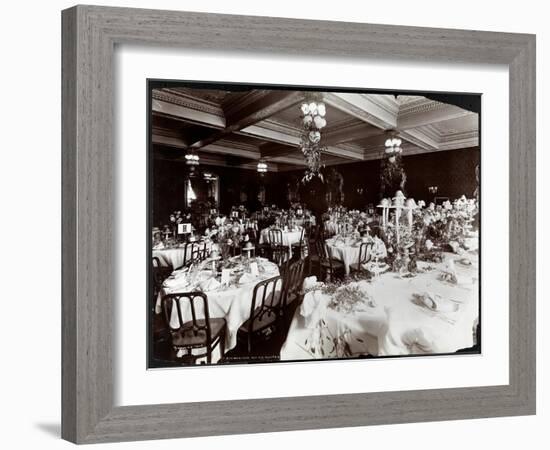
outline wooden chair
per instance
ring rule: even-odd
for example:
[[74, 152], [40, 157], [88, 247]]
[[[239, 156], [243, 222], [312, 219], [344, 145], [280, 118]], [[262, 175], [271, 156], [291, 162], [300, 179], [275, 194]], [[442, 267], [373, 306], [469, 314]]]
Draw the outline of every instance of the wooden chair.
[[302, 286], [304, 277], [303, 275], [305, 263], [305, 259], [300, 259], [290, 263], [284, 275], [284, 299], [285, 307], [301, 298]]
[[272, 228], [268, 229], [268, 241], [272, 249], [280, 249], [284, 247], [283, 240], [283, 233], [281, 229], [275, 228]]
[[[194, 363], [198, 360], [205, 357], [208, 364], [212, 362], [212, 352], [216, 346], [220, 345], [220, 357], [223, 358], [225, 351], [225, 339], [226, 321], [222, 318], [211, 319], [209, 315], [207, 294], [200, 292], [187, 292], [189, 293], [170, 294], [163, 297], [162, 304], [165, 321], [170, 332], [172, 348], [176, 351], [185, 350], [185, 357]], [[182, 305], [185, 301], [189, 303], [189, 310], [191, 317], [184, 318], [182, 311]], [[200, 299], [202, 304], [202, 318], [195, 304], [196, 299]], [[174, 304], [176, 308], [177, 326], [173, 326], [172, 321]], [[193, 353], [193, 350], [202, 348], [206, 350], [202, 353]]]
[[175, 269], [178, 270], [187, 267], [196, 262], [200, 261], [201, 259], [202, 252], [206, 250], [206, 243], [204, 243], [204, 250], [201, 249], [201, 245], [196, 242], [189, 242], [185, 244], [184, 251], [184, 257], [183, 264]]
[[326, 228], [326, 224], [325, 221], [323, 221], [320, 227], [320, 231], [319, 236], [321, 239], [328, 239], [334, 236], [335, 234], [335, 232]]
[[172, 273], [173, 269], [174, 268], [170, 267], [162, 266], [158, 257], [152, 257], [152, 271], [153, 293], [153, 309], [154, 307], [154, 303], [159, 292], [165, 279]]
[[273, 228], [268, 230], [269, 255], [270, 259], [274, 262], [280, 267], [289, 260], [289, 250], [288, 246], [284, 245], [283, 240], [283, 234], [282, 230], [277, 228]]
[[292, 244], [292, 251], [293, 255], [298, 254], [300, 258], [304, 258], [308, 256], [309, 252], [309, 235], [307, 227], [303, 227], [301, 231], [300, 240], [296, 243]]
[[338, 276], [343, 276], [345, 273], [345, 268], [343, 263], [331, 257], [328, 252], [325, 241], [323, 240], [318, 240], [316, 244], [319, 260], [320, 269], [319, 274], [321, 280], [326, 279], [332, 281], [332, 279]]
[[373, 244], [371, 243], [361, 243], [360, 248], [359, 254], [358, 261], [355, 263], [350, 264], [350, 272], [359, 272], [364, 271], [363, 265], [367, 263], [370, 259], [371, 251]]
[[200, 261], [204, 261], [209, 255], [209, 250], [206, 242], [201, 242], [203, 243], [198, 243], [198, 260]]
[[250, 355], [255, 348], [255, 344], [259, 341], [265, 341], [271, 338], [281, 328], [284, 306], [284, 285], [282, 276], [276, 276], [258, 283], [254, 288], [251, 304], [249, 317], [241, 326], [238, 331], [237, 337], [241, 342], [245, 341], [248, 354]]

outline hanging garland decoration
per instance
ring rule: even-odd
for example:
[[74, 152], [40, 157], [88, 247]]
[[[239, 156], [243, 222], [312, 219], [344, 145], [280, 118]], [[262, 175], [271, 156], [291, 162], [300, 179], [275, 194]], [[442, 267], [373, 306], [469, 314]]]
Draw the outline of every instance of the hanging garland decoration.
[[310, 99], [309, 103], [305, 102], [301, 105], [302, 119], [302, 124], [303, 130], [301, 138], [301, 149], [308, 167], [302, 180], [305, 183], [311, 180], [313, 177], [318, 176], [323, 181], [323, 176], [320, 171], [324, 166], [321, 161], [321, 155], [323, 151], [326, 151], [326, 147], [321, 144], [321, 134], [320, 130], [326, 126], [327, 122], [325, 118], [326, 110], [324, 103], [315, 101], [314, 97]]
[[406, 176], [402, 162], [402, 156], [401, 139], [393, 137], [386, 140], [384, 156], [381, 160], [381, 197], [387, 197], [392, 195], [398, 190], [405, 191]]

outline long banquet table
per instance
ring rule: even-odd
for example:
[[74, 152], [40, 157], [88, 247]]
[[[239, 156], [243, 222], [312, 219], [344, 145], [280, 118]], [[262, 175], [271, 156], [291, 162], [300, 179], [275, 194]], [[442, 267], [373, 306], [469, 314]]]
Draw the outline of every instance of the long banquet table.
[[[371, 282], [363, 281], [352, 283], [362, 289], [374, 300], [375, 304], [350, 313], [339, 311], [330, 306], [331, 296], [319, 290], [308, 291], [301, 306], [297, 308], [288, 333], [287, 339], [281, 350], [281, 360], [294, 360], [342, 357], [343, 345], [347, 343], [347, 350], [354, 356], [365, 355], [388, 356], [435, 353], [449, 353], [473, 346], [475, 330], [479, 312], [479, 290], [477, 252], [470, 252], [464, 256], [448, 253], [444, 253], [444, 261], [440, 263], [419, 263], [420, 268], [425, 271], [412, 278], [402, 278], [394, 272], [382, 273]], [[415, 295], [427, 292], [440, 295], [437, 309], [433, 310], [414, 301]], [[455, 264], [458, 283], [454, 284], [441, 280], [440, 276], [452, 259]], [[469, 260], [471, 265], [463, 264]]]

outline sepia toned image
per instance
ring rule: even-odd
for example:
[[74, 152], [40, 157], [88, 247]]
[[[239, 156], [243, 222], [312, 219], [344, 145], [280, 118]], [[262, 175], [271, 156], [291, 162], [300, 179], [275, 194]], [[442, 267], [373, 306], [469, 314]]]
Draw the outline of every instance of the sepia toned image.
[[149, 272], [147, 299], [148, 368], [202, 365], [266, 363], [481, 353], [480, 232], [481, 95], [477, 94], [362, 90], [148, 80], [148, 212]]

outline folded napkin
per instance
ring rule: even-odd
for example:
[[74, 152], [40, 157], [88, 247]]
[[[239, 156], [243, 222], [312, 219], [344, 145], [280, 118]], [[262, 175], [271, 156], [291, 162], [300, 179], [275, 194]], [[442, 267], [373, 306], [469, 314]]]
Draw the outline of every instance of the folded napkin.
[[305, 326], [308, 328], [312, 328], [316, 327], [320, 320], [326, 316], [326, 311], [330, 298], [329, 296], [324, 294], [320, 291], [311, 291], [306, 294], [300, 307], [300, 313], [305, 320]]
[[474, 250], [478, 248], [479, 244], [478, 238], [476, 237], [472, 237], [474, 238], [466, 238], [464, 241], [464, 245], [468, 251], [473, 250]]
[[161, 242], [159, 243], [154, 246], [153, 245], [153, 250], [160, 250], [165, 248], [164, 244], [165, 243]]
[[464, 253], [464, 249], [460, 247], [460, 244], [456, 241], [451, 241], [450, 240], [449, 245], [454, 253], [459, 254], [459, 255]]
[[213, 277], [206, 280], [202, 281], [199, 285], [201, 289], [203, 292], [207, 292], [215, 290], [221, 286], [221, 283], [216, 280], [217, 279]]
[[446, 264], [439, 277], [440, 281], [445, 281], [452, 284], [458, 284], [458, 278], [456, 273], [456, 269], [454, 264], [454, 260], [450, 259]]
[[427, 335], [427, 330], [419, 328], [414, 328], [404, 332], [401, 336], [402, 343], [406, 346], [410, 354], [419, 354], [434, 353], [436, 349], [435, 342], [431, 337], [432, 336]]
[[252, 276], [253, 275], [249, 273], [245, 273], [240, 277], [239, 282], [239, 284], [245, 284], [250, 283], [256, 280], [256, 277]]
[[183, 267], [183, 268], [172, 271], [173, 272], [169, 275], [171, 279], [180, 277], [188, 272], [188, 267]]
[[303, 291], [314, 288], [318, 283], [317, 277], [315, 276], [309, 276], [311, 277], [306, 277], [303, 282]]
[[171, 292], [178, 291], [182, 291], [189, 286], [189, 281], [188, 277], [184, 274], [174, 277], [175, 278], [170, 277], [165, 280], [162, 286], [167, 290]]
[[437, 294], [430, 292], [426, 292], [422, 294], [413, 294], [413, 302], [419, 306], [425, 307], [433, 311], [447, 313], [451, 312], [455, 312], [459, 309], [459, 304], [442, 298], [439, 294]]

